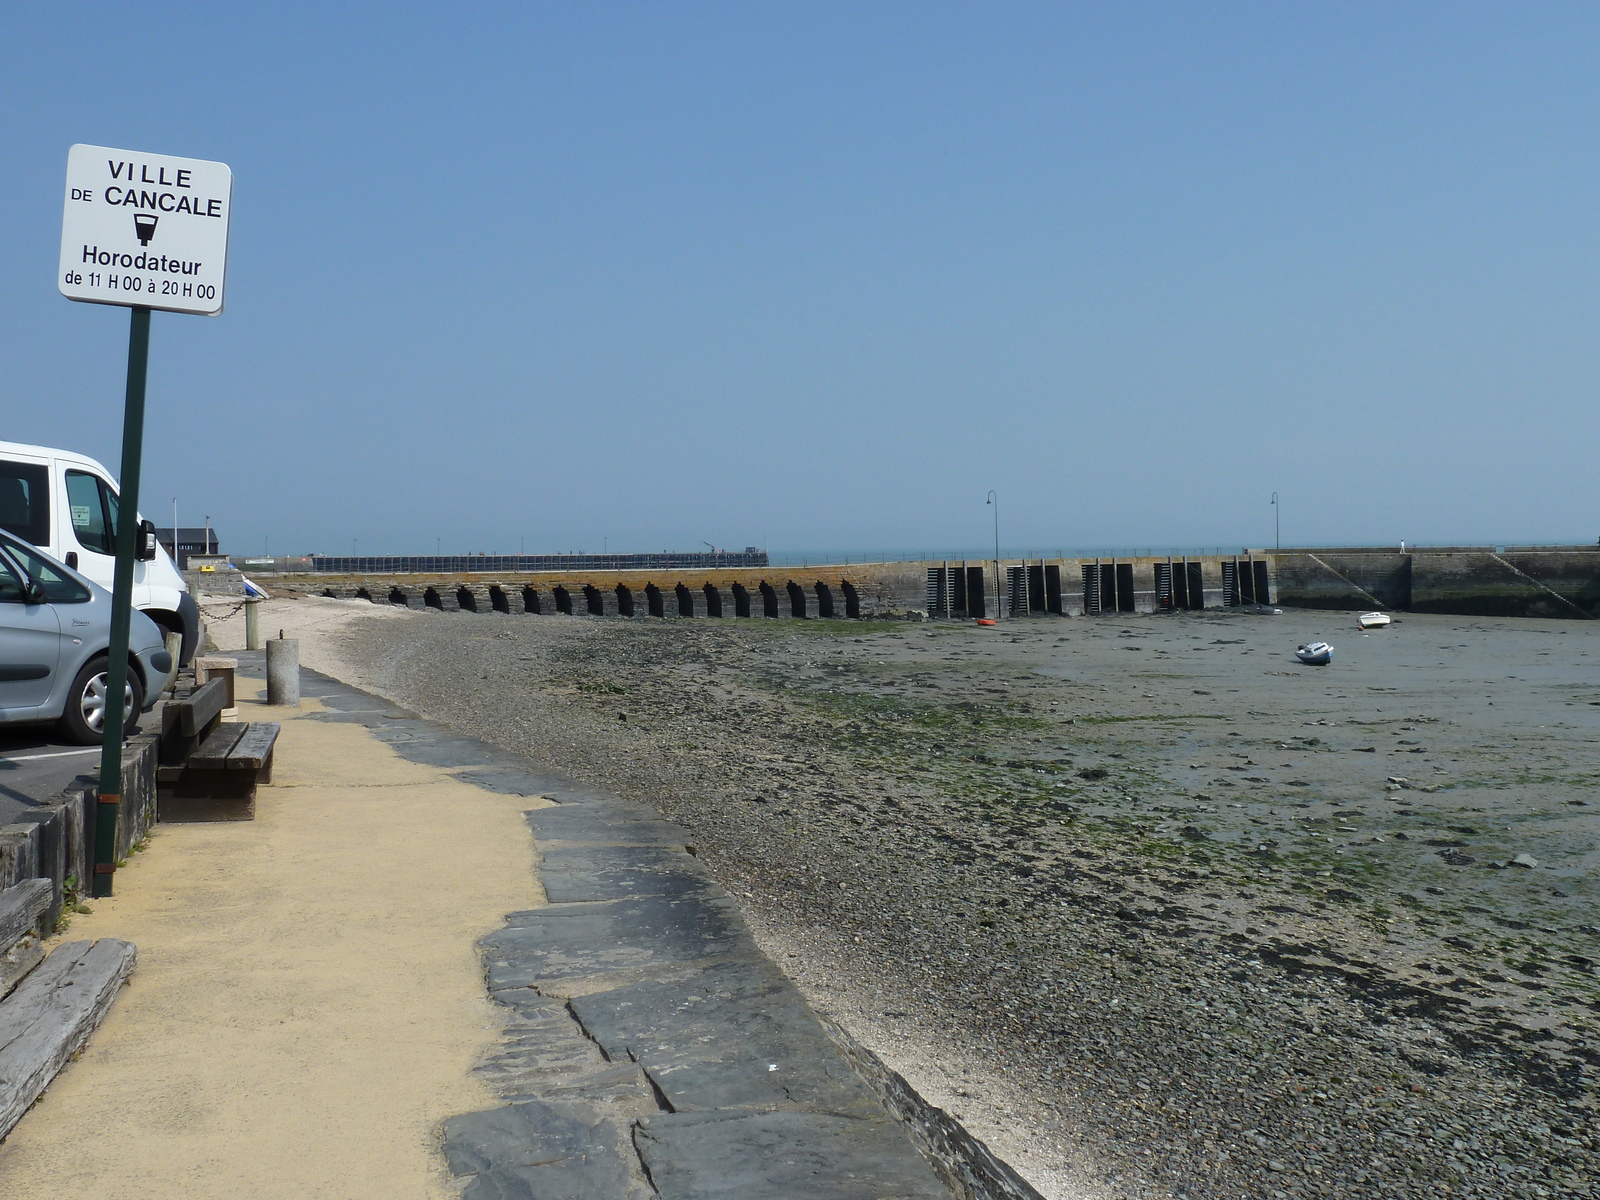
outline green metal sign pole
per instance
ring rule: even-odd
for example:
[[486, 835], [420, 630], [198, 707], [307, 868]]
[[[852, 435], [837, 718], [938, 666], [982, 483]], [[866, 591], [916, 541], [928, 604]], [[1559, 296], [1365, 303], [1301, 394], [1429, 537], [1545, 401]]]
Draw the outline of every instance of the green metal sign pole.
[[131, 314], [120, 483], [116, 528], [116, 551], [109, 657], [106, 680], [103, 741], [95, 836], [94, 872], [91, 893], [94, 897], [110, 896], [117, 855], [117, 836], [121, 795], [121, 770], [132, 592], [138, 527], [138, 509], [151, 309], [133, 306]]

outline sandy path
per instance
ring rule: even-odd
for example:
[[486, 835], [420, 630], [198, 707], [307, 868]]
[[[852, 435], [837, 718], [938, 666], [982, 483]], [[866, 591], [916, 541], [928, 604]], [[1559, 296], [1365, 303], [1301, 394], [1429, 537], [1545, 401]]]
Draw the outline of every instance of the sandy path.
[[283, 720], [273, 786], [261, 790], [253, 823], [168, 825], [117, 875], [117, 896], [74, 920], [67, 938], [117, 936], [138, 945], [138, 967], [103, 1027], [0, 1148], [0, 1193], [10, 1200], [82, 1194], [108, 1198], [234, 1197], [348, 1200], [454, 1196], [437, 1149], [436, 1128], [447, 1117], [499, 1103], [469, 1072], [501, 1024], [483, 989], [474, 940], [500, 925], [503, 913], [540, 903], [522, 798], [496, 795], [456, 781], [446, 771], [405, 761], [356, 724], [317, 721], [313, 700], [298, 714], [258, 706], [259, 683], [241, 680], [242, 717]]
[[[359, 600], [341, 600], [319, 597], [300, 599], [271, 599], [261, 602], [260, 629], [262, 638], [275, 637], [280, 631], [300, 641], [300, 663], [356, 687], [376, 692], [375, 677], [370, 665], [340, 652], [346, 633], [367, 623], [404, 619], [418, 612]], [[200, 604], [210, 639], [221, 653], [245, 648], [245, 621], [240, 603], [232, 597], [201, 598]], [[421, 615], [445, 620], [446, 614], [421, 609]]]

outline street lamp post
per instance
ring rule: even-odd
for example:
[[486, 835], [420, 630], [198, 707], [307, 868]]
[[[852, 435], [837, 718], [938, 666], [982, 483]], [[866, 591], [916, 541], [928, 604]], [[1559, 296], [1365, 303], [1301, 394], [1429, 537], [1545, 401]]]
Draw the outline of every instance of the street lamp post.
[[1003, 590], [998, 531], [998, 503], [997, 492], [991, 489], [987, 494], [986, 505], [993, 505], [996, 579], [996, 619], [1001, 615]]
[[1278, 493], [1274, 491], [1271, 497], [1271, 503], [1274, 509], [1275, 537], [1275, 550], [1281, 550], [1280, 516], [1281, 510]]

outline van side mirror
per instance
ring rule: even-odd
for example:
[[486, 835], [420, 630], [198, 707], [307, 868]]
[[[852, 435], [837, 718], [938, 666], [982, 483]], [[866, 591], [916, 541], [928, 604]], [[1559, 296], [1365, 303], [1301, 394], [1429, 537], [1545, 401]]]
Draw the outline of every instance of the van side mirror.
[[29, 579], [24, 591], [24, 599], [26, 604], [31, 606], [45, 604], [48, 598], [45, 590], [42, 584], [36, 580]]
[[153, 561], [157, 556], [157, 547], [156, 528], [151, 520], [144, 520], [139, 523], [135, 557], [139, 561]]

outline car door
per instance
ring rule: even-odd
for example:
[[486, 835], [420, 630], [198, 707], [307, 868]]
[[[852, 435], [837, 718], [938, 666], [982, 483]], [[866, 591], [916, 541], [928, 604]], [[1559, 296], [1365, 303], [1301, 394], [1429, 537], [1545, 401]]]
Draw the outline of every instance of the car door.
[[58, 617], [53, 604], [27, 604], [26, 579], [7, 556], [0, 554], [0, 712], [17, 716], [17, 711], [41, 707], [50, 699], [60, 659], [61, 632]]

